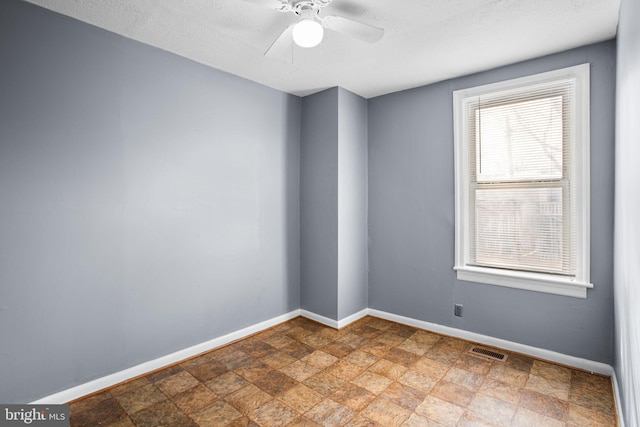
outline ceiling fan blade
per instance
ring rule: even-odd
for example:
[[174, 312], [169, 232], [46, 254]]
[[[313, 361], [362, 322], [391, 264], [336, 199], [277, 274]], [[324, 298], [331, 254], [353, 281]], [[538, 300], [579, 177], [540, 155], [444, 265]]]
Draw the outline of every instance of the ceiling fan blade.
[[247, 3], [255, 4], [255, 5], [269, 8], [278, 10], [279, 9], [283, 7], [283, 3], [279, 0], [241, 0]]
[[276, 57], [282, 57], [286, 55], [290, 50], [293, 42], [292, 33], [294, 23], [285, 29], [278, 37], [269, 47], [264, 54], [265, 56]]
[[365, 42], [373, 43], [379, 40], [384, 34], [384, 29], [339, 16], [331, 15], [323, 18], [322, 21], [322, 25], [327, 28], [341, 33], [346, 34]]

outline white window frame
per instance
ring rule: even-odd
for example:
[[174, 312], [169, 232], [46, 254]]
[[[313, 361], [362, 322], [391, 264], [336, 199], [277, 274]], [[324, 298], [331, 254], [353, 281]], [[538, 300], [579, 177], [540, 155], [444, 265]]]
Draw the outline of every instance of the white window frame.
[[[455, 269], [459, 280], [495, 285], [527, 290], [581, 298], [586, 298], [588, 289], [593, 287], [590, 281], [590, 124], [589, 63], [506, 81], [453, 91], [455, 179]], [[575, 195], [576, 217], [576, 276], [568, 276], [473, 266], [469, 264], [469, 251], [470, 239], [468, 234], [470, 214], [469, 209], [469, 177], [467, 121], [464, 111], [464, 99], [485, 94], [528, 86], [568, 78], [575, 78], [575, 125], [571, 159], [573, 163], [571, 179]]]

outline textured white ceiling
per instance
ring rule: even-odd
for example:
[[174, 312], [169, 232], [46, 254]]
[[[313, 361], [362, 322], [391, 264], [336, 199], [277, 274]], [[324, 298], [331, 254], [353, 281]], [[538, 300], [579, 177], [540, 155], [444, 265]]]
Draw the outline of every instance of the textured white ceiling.
[[331, 87], [340, 86], [367, 98], [476, 72], [608, 39], [615, 38], [620, 0], [334, 0], [320, 15], [339, 15], [383, 28], [386, 34], [376, 44], [368, 44], [328, 30], [320, 46], [309, 49], [294, 47], [288, 58], [270, 58], [262, 55], [284, 28], [296, 20], [296, 15], [280, 13], [261, 5], [259, 0], [27, 0], [33, 3], [147, 44], [169, 51], [196, 61], [292, 94], [306, 95]]

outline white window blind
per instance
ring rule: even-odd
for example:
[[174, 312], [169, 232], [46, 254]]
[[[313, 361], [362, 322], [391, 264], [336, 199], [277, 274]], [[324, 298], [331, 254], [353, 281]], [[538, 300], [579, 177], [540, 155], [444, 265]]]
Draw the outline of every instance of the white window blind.
[[470, 224], [470, 265], [571, 275], [575, 274], [575, 219], [571, 213], [571, 154], [575, 97], [574, 80], [567, 79], [534, 86], [471, 97], [466, 100], [467, 133], [471, 138], [469, 149], [469, 204], [472, 217]]
[[[454, 92], [456, 155], [456, 269], [461, 280], [483, 280], [487, 283], [516, 287], [575, 296], [586, 296], [585, 289], [593, 286], [589, 283], [588, 230], [589, 147], [588, 122], [588, 64], [524, 78]], [[558, 292], [554, 288], [568, 285]], [[497, 279], [486, 278], [493, 274]]]

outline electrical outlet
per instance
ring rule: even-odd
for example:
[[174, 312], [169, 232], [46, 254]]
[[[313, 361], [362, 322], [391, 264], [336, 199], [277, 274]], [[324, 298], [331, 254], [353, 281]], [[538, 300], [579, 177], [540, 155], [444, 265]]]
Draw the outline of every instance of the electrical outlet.
[[454, 307], [454, 315], [458, 317], [462, 317], [463, 313], [463, 305], [461, 304], [455, 304]]

